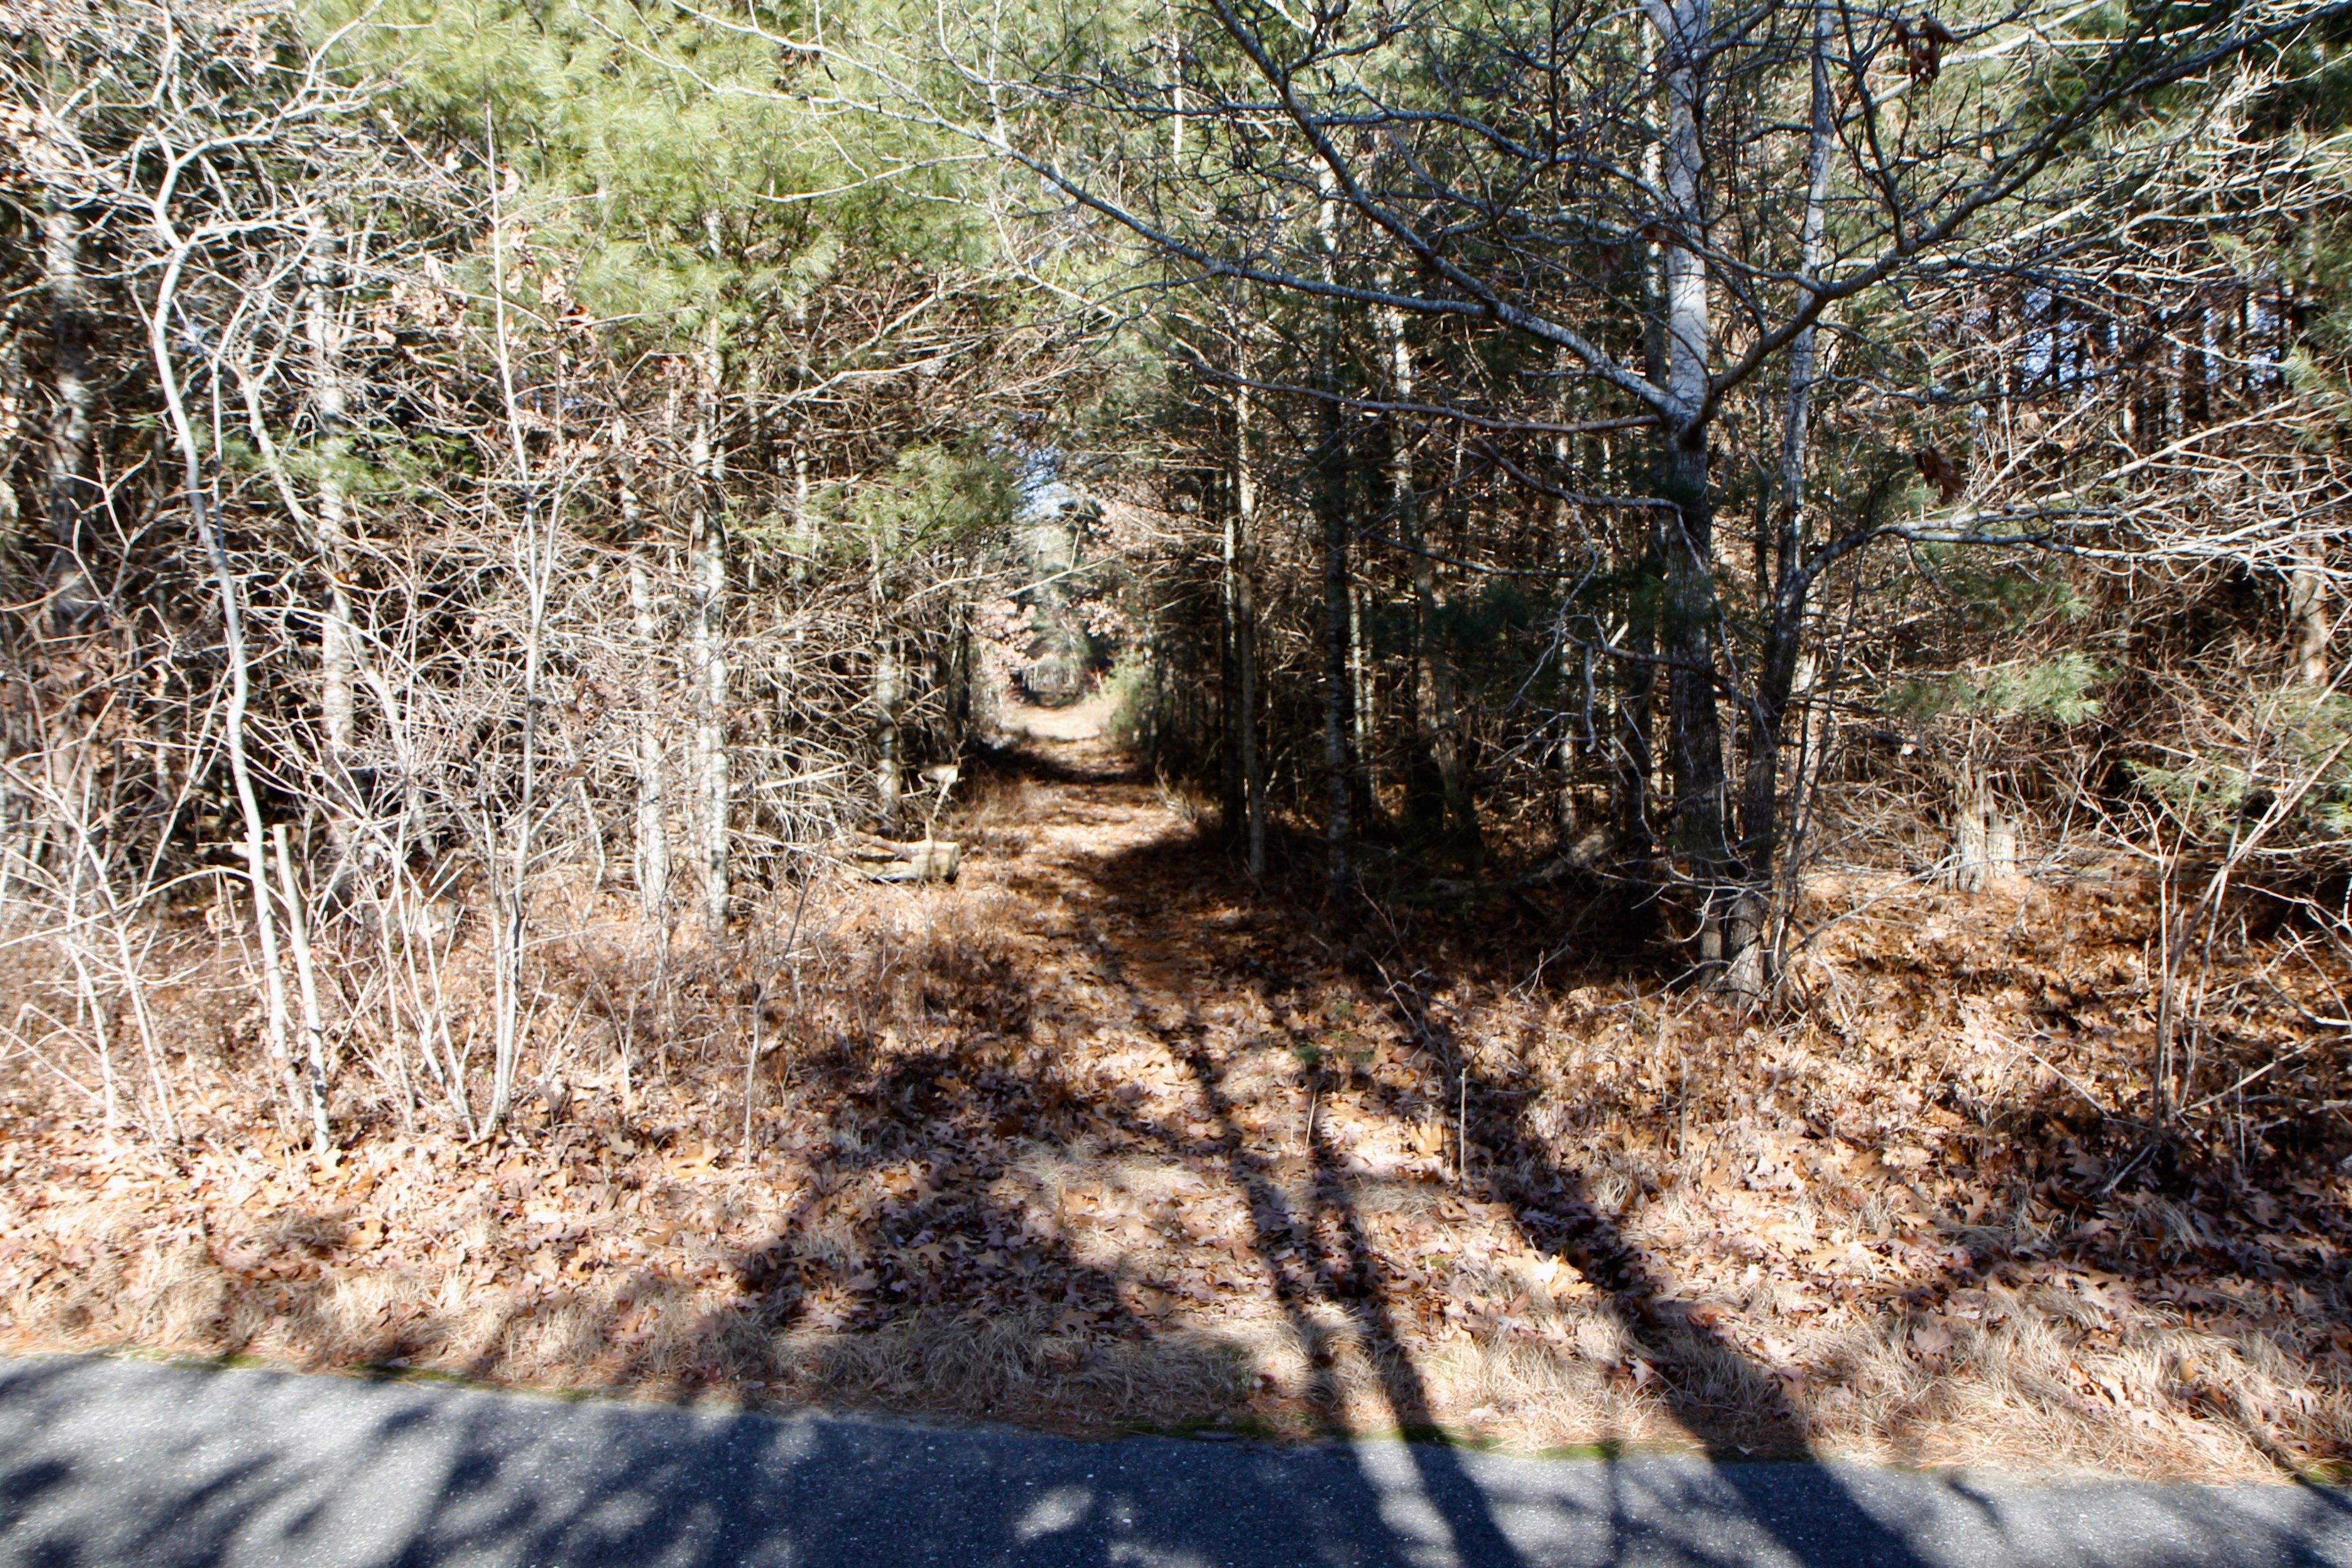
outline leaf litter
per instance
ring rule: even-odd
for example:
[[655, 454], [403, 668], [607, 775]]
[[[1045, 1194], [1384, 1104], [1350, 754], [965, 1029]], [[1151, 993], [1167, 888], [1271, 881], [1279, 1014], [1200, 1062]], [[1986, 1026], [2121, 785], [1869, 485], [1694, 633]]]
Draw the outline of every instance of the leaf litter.
[[[2138, 913], [2116, 898], [2029, 887], [1979, 899], [1852, 886], [1813, 895], [1860, 910], [1810, 956], [1822, 1024], [1759, 1025], [1611, 969], [1530, 986], [1520, 914], [1409, 915], [1352, 929], [1246, 883], [1163, 795], [1076, 744], [1047, 776], [1007, 780], [1014, 823], [967, 811], [975, 852], [956, 887], [835, 890], [817, 960], [746, 988], [737, 966], [677, 962], [666, 1032], [613, 921], [549, 960], [589, 1036], [569, 1045], [562, 1096], [474, 1146], [383, 1107], [325, 1161], [289, 1143], [224, 1047], [183, 1148], [125, 1142], [19, 1076], [0, 1100], [0, 1335], [16, 1347], [127, 1345], [637, 1393], [930, 1411], [1095, 1432], [1223, 1424], [1287, 1436], [1394, 1429], [1538, 1449], [1613, 1442], [2213, 1478], [2329, 1472], [2352, 1454], [2346, 1184], [2328, 1130], [2273, 1127], [2263, 1176], [2164, 1150], [2116, 1181], [2137, 1142], [2125, 1114], [2148, 1022]], [[747, 1005], [772, 1009], [747, 1124], [740, 1063]], [[219, 996], [189, 990], [190, 1037]]]

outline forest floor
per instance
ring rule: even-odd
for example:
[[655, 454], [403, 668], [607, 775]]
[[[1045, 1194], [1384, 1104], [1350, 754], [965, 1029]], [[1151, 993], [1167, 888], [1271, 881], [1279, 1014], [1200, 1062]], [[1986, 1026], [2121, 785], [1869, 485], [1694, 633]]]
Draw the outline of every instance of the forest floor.
[[1755, 1022], [1597, 962], [1587, 974], [1548, 948], [1538, 908], [1318, 910], [1311, 881], [1251, 883], [1182, 798], [1134, 772], [1085, 710], [1042, 717], [979, 777], [950, 824], [969, 853], [953, 887], [837, 889], [761, 916], [741, 953], [662, 960], [667, 1004], [619, 917], [587, 919], [545, 961], [572, 1022], [547, 1049], [563, 1088], [493, 1142], [468, 1146], [409, 1109], [360, 1117], [335, 1155], [320, 1160], [268, 1122], [228, 981], [181, 988], [190, 1096], [179, 1148], [110, 1133], [21, 1076], [0, 1109], [0, 1346], [121, 1347], [670, 1397], [917, 1411], [1086, 1432], [1211, 1427], [1278, 1436], [1397, 1431], [1538, 1451], [1636, 1447], [2221, 1479], [2331, 1473], [2352, 1451], [2346, 1177], [2323, 1149], [2260, 1180], [2157, 1157], [2090, 1102], [2118, 1087], [2141, 1019], [2118, 989], [2145, 934], [2126, 900], [2022, 885], [1971, 900], [1923, 891], [1853, 923], [1819, 1024]]

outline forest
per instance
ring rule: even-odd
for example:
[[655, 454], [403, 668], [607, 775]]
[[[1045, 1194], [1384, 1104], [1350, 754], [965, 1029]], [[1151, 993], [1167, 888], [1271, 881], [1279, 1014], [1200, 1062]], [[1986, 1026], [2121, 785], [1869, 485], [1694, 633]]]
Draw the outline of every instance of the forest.
[[538, 1387], [1276, 1439], [1391, 1432], [1526, 1451], [1675, 1450], [2091, 1468], [2145, 1477], [2343, 1477], [2352, 1463], [2352, 664], [2333, 636], [2352, 574], [2352, 0], [0, 0], [0, 1349], [100, 1349]]

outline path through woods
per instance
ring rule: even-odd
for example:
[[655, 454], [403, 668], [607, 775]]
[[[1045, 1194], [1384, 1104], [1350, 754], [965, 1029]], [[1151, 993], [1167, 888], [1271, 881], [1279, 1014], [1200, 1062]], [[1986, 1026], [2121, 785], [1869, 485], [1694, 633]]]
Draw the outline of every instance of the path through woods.
[[[1248, 1371], [1250, 1419], [1277, 1431], [1387, 1430], [1513, 1436], [1524, 1444], [1682, 1438], [1725, 1454], [1792, 1451], [1807, 1433], [1777, 1379], [1752, 1364], [1695, 1302], [1660, 1302], [1660, 1280], [1583, 1193], [1582, 1176], [1536, 1148], [1509, 1110], [1528, 1086], [1485, 1083], [1445, 1023], [1454, 984], [1425, 971], [1398, 973], [1318, 915], [1244, 879], [1183, 800], [1142, 776], [1104, 736], [1095, 704], [1058, 713], [1017, 712], [1008, 768], [1026, 844], [1012, 857], [979, 856], [966, 896], [982, 900], [986, 926], [1008, 931], [1028, 1035], [1059, 1048], [1056, 1079], [1091, 1101], [1024, 1211], [1026, 1226], [1092, 1279], [1067, 1285], [1056, 1327], [1217, 1343]], [[1684, 1375], [1667, 1384], [1648, 1342], [1669, 1347]]]
[[[1092, 1432], [1218, 1426], [1279, 1435], [1435, 1430], [1528, 1449], [1622, 1443], [1938, 1462], [2085, 1465], [2147, 1476], [2273, 1477], [2328, 1453], [2339, 1411], [2326, 1301], [2303, 1283], [2342, 1217], [2316, 1188], [2252, 1230], [2200, 1189], [2085, 1197], [2096, 1169], [2058, 1120], [2000, 1130], [1969, 1120], [1958, 1063], [1987, 1004], [1961, 992], [1956, 1028], [1919, 1003], [1923, 963], [1959, 974], [1973, 923], [2010, 924], [2012, 963], [2082, 979], [2134, 935], [2107, 902], [1944, 902], [1880, 963], [1883, 997], [1851, 1039], [1758, 1026], [1606, 964], [1530, 982], [1554, 931], [1507, 899], [1457, 911], [1321, 906], [1311, 849], [1296, 885], [1245, 878], [1189, 802], [1130, 766], [1089, 707], [1022, 715], [1013, 742], [972, 764], [941, 829], [969, 848], [955, 886], [829, 888], [786, 984], [782, 910], [723, 949], [649, 969], [609, 916], [545, 961], [571, 1016], [562, 1092], [497, 1145], [380, 1125], [321, 1162], [295, 1130], [247, 1121], [226, 1076], [206, 1109], [226, 1127], [177, 1152], [96, 1142], [86, 1128], [12, 1111], [0, 1204], [0, 1338], [11, 1348], [127, 1345], [636, 1394], [924, 1411]], [[482, 965], [478, 931], [458, 938], [452, 984]], [[750, 1038], [769, 1047], [745, 1096]]]
[[[1409, 7], [1369, 36], [1318, 11], [1304, 46], [1222, 4], [1015, 18], [862, 4], [805, 48], [769, 13], [544, 5], [371, 12], [305, 0], [26, 0], [0, 52], [0, 1348], [121, 1347], [635, 1394], [982, 1415], [1090, 1432], [1219, 1423], [1287, 1436], [1432, 1428], [1526, 1448], [1609, 1443], [2215, 1476], [2352, 1477], [2352, 680], [2341, 645], [2352, 559], [2344, 165], [2312, 156], [2352, 125], [2329, 0], [2166, 8], [2160, 37], [2104, 37], [2105, 12], [1969, 7], [1750, 28], [1706, 5]], [[1239, 784], [1255, 818], [1246, 877], [1202, 801]]]

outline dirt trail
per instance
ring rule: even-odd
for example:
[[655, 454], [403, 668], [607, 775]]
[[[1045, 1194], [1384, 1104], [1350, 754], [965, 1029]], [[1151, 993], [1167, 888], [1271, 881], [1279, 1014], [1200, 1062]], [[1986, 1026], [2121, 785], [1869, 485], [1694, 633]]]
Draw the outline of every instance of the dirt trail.
[[[1848, 1051], [1680, 1007], [1687, 1035], [1665, 1038], [1666, 997], [1618, 972], [1526, 981], [1554, 936], [1500, 906], [1438, 917], [1401, 909], [1338, 920], [1312, 904], [1318, 881], [1251, 883], [1188, 808], [1118, 753], [1103, 700], [1056, 711], [1014, 710], [1002, 754], [975, 762], [940, 829], [968, 846], [958, 884], [828, 889], [817, 961], [788, 986], [747, 983], [799, 915], [769, 910], [695, 970], [680, 960], [667, 1009], [639, 1005], [661, 975], [589, 943], [546, 971], [570, 999], [569, 1095], [486, 1145], [387, 1117], [320, 1162], [225, 1089], [196, 1142], [165, 1159], [54, 1116], [12, 1122], [0, 1200], [0, 1349], [132, 1343], [325, 1366], [418, 1367], [510, 1383], [925, 1411], [1095, 1431], [1223, 1423], [1286, 1435], [1439, 1430], [1533, 1448], [1623, 1442], [1946, 1462], [2084, 1464], [2143, 1474], [2248, 1476], [2273, 1471], [2283, 1432], [2316, 1455], [2339, 1452], [2334, 1388], [2307, 1392], [2325, 1303], [2254, 1254], [2158, 1252], [2132, 1210], [2064, 1237], [2028, 1206], [2001, 1220], [1969, 1161], [1995, 1156], [1974, 1124], [1940, 1106], [1937, 1059]], [[744, 1070], [751, 1037], [769, 1043], [756, 1080]]]
[[[1630, 1329], [1604, 1289], [1538, 1241], [1513, 1207], [1460, 1169], [1464, 1108], [1450, 1089], [1444, 1032], [1362, 973], [1301, 914], [1241, 879], [1178, 799], [1141, 778], [1102, 734], [1097, 713], [1015, 714], [1020, 847], [972, 857], [960, 898], [981, 907], [985, 926], [1017, 930], [1026, 1035], [1053, 1047], [1056, 1092], [1078, 1106], [1050, 1152], [1034, 1147], [1009, 1164], [1043, 1182], [1025, 1197], [1067, 1267], [1110, 1285], [1111, 1310], [1088, 1312], [1076, 1290], [1056, 1327], [1198, 1351], [1205, 1339], [1251, 1372], [1244, 1403], [1254, 1418], [1279, 1430], [1478, 1430], [1532, 1443], [1685, 1436], [1686, 1429], [1634, 1377]], [[1730, 1424], [1759, 1442], [1786, 1446], [1786, 1420], [1768, 1395]]]
[[[1057, 1318], [1057, 1329], [1168, 1351], [1209, 1341], [1254, 1374], [1244, 1405], [1275, 1430], [1445, 1429], [1538, 1447], [1610, 1441], [1688, 1442], [1722, 1455], [1807, 1450], [1931, 1462], [2093, 1463], [2147, 1473], [2239, 1474], [2269, 1467], [2244, 1423], [2171, 1414], [2153, 1426], [2131, 1394], [2157, 1365], [2230, 1363], [2247, 1388], [2264, 1388], [2267, 1345], [2190, 1331], [2161, 1312], [2131, 1318], [2130, 1295], [2087, 1264], [1997, 1264], [2017, 1238], [1979, 1227], [1921, 1173], [1791, 1116], [1751, 1087], [1738, 1121], [1711, 1114], [1693, 1148], [1688, 1078], [1667, 1079], [1661, 1037], [1609, 986], [1566, 986], [1567, 1005], [1528, 999], [1525, 934], [1492, 914], [1401, 933], [1343, 929], [1245, 880], [1178, 800], [1134, 773], [1087, 711], [1066, 710], [1017, 726], [1026, 846], [975, 858], [965, 896], [1021, 933], [1027, 1037], [1048, 1045], [1074, 1114], [1007, 1167], [1044, 1178], [1023, 1197], [1067, 1267], [1111, 1288], [1116, 1311]], [[1716, 1071], [1769, 1084], [1819, 1069], [1801, 1051], [1756, 1059], [1736, 1026], [1715, 1044]]]
[[[1070, 944], [1061, 973], [1076, 973], [1086, 989], [1061, 999], [1073, 1011], [1103, 1001], [1103, 993], [1088, 982], [1108, 981], [1148, 1029], [1181, 1029], [1196, 1022], [1196, 1008], [1229, 1001], [1218, 990], [1233, 982], [1200, 931], [1185, 941], [1160, 864], [1198, 851], [1198, 827], [1169, 795], [1137, 774], [1133, 763], [1105, 737], [1108, 702], [1099, 698], [1063, 710], [1024, 709], [1008, 727], [1037, 782], [1029, 798], [1042, 803], [1030, 847], [1005, 864], [983, 860], [974, 868], [977, 885], [1001, 887], [1034, 906], [1027, 928], [1037, 936]], [[1243, 919], [1229, 904], [1211, 914], [1228, 931]]]

